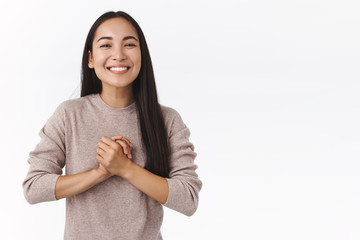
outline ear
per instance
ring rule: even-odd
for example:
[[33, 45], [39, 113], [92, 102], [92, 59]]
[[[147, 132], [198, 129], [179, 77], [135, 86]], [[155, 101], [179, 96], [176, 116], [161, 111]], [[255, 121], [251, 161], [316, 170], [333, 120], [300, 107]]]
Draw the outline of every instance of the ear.
[[93, 58], [90, 49], [88, 52], [88, 67], [90, 68], [94, 68]]

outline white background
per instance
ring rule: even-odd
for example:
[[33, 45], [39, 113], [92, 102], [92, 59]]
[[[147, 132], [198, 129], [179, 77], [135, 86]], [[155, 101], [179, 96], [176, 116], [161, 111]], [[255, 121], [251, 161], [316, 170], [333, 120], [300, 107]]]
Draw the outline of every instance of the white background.
[[28, 170], [27, 156], [40, 140], [38, 132], [62, 101], [80, 96], [80, 64], [86, 36], [93, 22], [107, 10], [125, 10], [138, 21], [147, 39], [154, 67], [160, 102], [179, 111], [192, 133], [191, 139], [197, 151], [198, 174], [204, 184], [200, 196], [200, 205], [195, 215], [189, 218], [171, 210], [166, 210], [162, 230], [164, 239], [285, 239], [360, 239], [360, 148], [360, 81], [360, 3], [355, 0], [289, 0], [153, 1], [8, 1], [2, 0], [0, 4], [1, 94], [1, 215], [1, 239], [62, 239], [65, 217], [65, 200], [29, 205], [24, 199], [21, 185]]

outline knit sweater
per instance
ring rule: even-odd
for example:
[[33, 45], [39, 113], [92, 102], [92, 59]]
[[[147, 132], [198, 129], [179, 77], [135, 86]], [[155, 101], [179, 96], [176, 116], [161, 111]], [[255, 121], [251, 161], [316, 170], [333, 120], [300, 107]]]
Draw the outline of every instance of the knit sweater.
[[[57, 179], [63, 172], [64, 166], [66, 175], [81, 173], [98, 167], [96, 156], [97, 145], [102, 136], [112, 137], [116, 135], [121, 135], [127, 138], [134, 146], [132, 152], [132, 161], [144, 168], [146, 159], [145, 148], [142, 143], [138, 116], [135, 102], [124, 108], [114, 108], [105, 103], [99, 94], [91, 94], [84, 97], [67, 100], [61, 103], [39, 132], [41, 140], [29, 154], [28, 161], [30, 165], [29, 171], [23, 183], [25, 197], [30, 204], [55, 200], [55, 187]], [[98, 184], [86, 191], [66, 199], [66, 218], [64, 239], [162, 239], [160, 229], [163, 218], [163, 206], [139, 190], [130, 183], [119, 176], [113, 176], [103, 182]], [[190, 131], [184, 123], [176, 110], [161, 105], [170, 149], [170, 172], [167, 180], [169, 187], [169, 193], [167, 201], [164, 206], [189, 216], [196, 211], [198, 204], [198, 197], [202, 184], [195, 171], [198, 167], [193, 163], [196, 156], [193, 144], [189, 141]]]

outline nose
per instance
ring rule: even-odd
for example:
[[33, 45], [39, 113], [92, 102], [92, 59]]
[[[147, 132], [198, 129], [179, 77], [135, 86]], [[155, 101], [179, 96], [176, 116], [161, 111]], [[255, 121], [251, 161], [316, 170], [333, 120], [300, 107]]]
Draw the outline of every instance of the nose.
[[122, 48], [120, 47], [116, 49], [114, 49], [113, 56], [112, 55], [113, 60], [121, 61], [125, 59], [126, 59], [126, 55]]

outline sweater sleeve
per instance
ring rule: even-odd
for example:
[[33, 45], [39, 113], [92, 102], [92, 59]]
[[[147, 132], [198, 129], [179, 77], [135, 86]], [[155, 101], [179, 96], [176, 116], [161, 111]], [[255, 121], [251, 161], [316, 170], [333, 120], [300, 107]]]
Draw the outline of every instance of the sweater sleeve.
[[202, 183], [195, 171], [198, 165], [194, 164], [194, 160], [197, 154], [194, 151], [194, 146], [189, 140], [190, 132], [186, 125], [183, 122], [179, 114], [176, 111], [172, 124], [169, 137], [169, 143], [171, 152], [170, 157], [170, 171], [169, 176], [167, 179], [169, 187], [169, 193], [167, 201], [164, 206], [189, 216], [193, 215], [197, 209], [199, 196], [199, 192], [202, 187]]
[[30, 164], [28, 173], [23, 183], [24, 194], [27, 201], [31, 204], [48, 201], [56, 200], [55, 195], [55, 187], [57, 179], [62, 173], [62, 169], [65, 164], [65, 128], [63, 104], [60, 104], [53, 114], [42, 128], [39, 133], [41, 140], [36, 146], [34, 150], [29, 153], [28, 163]]

